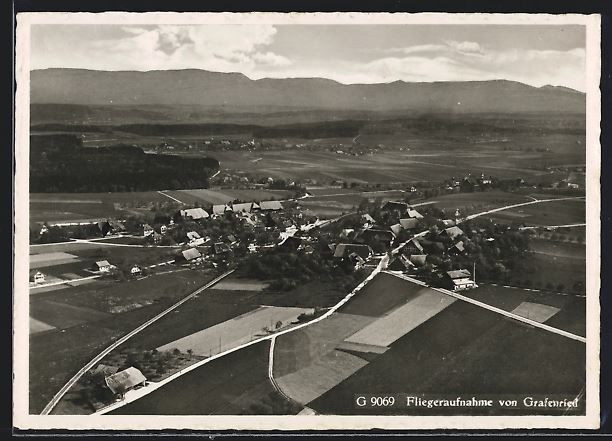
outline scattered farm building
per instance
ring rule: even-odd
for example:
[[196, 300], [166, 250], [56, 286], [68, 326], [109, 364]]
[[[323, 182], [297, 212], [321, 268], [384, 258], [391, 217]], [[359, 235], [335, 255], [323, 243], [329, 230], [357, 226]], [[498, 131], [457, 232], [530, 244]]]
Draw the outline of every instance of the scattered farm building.
[[189, 249], [181, 251], [178, 257], [177, 256], [177, 261], [193, 261], [197, 259], [201, 258], [201, 253], [195, 248], [189, 248]]
[[31, 270], [29, 273], [29, 281], [35, 284], [40, 284], [45, 282], [45, 275], [41, 272], [37, 270]]
[[114, 270], [115, 266], [111, 264], [106, 260], [101, 260], [103, 261], [98, 261], [94, 263], [93, 269], [94, 271], [103, 272], [110, 272], [113, 268]]
[[142, 274], [142, 270], [141, 269], [138, 265], [134, 265], [130, 270], [130, 274], [133, 276], [139, 276]]
[[105, 378], [105, 382], [108, 387], [114, 394], [123, 396], [125, 393], [133, 389], [146, 385], [146, 378], [141, 371], [134, 367], [129, 367], [129, 368], [111, 375]]
[[450, 290], [455, 291], [459, 291], [474, 288], [478, 285], [471, 279], [471, 273], [467, 269], [457, 270], [449, 271], [445, 272], [442, 276], [442, 283], [444, 287]]
[[190, 209], [180, 210], [180, 215], [185, 219], [197, 220], [210, 218], [209, 217], [209, 213], [207, 212], [202, 208], [192, 208]]
[[459, 241], [450, 248], [449, 251], [452, 254], [462, 254], [465, 250], [464, 242], [463, 241]]
[[143, 227], [143, 233], [144, 237], [147, 237], [151, 235], [155, 232], [153, 228], [149, 225], [148, 224], [144, 224]]

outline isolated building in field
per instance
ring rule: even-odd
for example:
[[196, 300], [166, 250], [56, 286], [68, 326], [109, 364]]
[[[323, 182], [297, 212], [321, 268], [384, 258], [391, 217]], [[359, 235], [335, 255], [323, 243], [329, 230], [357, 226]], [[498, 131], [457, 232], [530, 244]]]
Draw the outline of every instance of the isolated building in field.
[[195, 208], [180, 210], [180, 214], [183, 219], [189, 220], [197, 220], [206, 219], [210, 217], [209, 213], [202, 208]]
[[108, 272], [109, 272], [116, 267], [115, 266], [110, 264], [107, 260], [101, 260], [103, 261], [98, 261], [94, 263], [93, 270], [101, 273]]
[[138, 265], [134, 265], [130, 270], [130, 274], [133, 276], [139, 276], [142, 274], [142, 270], [141, 269]]
[[129, 368], [106, 377], [105, 382], [108, 388], [116, 395], [122, 396], [129, 391], [146, 385], [146, 378], [139, 369], [130, 366]]
[[465, 290], [477, 287], [476, 283], [471, 279], [471, 273], [466, 269], [457, 270], [449, 271], [445, 272], [442, 276], [441, 282], [444, 287], [452, 291], [458, 291]]
[[41, 272], [37, 270], [31, 270], [29, 273], [29, 281], [32, 283], [36, 284], [40, 284], [45, 282], [45, 275]]

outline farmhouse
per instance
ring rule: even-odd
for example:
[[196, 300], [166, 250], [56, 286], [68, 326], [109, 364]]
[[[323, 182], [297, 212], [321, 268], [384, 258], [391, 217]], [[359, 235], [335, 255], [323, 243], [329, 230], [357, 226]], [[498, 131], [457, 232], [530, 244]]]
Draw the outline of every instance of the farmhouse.
[[422, 254], [424, 250], [424, 249], [420, 242], [417, 240], [413, 238], [404, 245], [401, 250], [402, 254], [406, 255], [417, 254]]
[[422, 254], [416, 255], [418, 254], [413, 254], [408, 257], [409, 261], [414, 265], [418, 267], [424, 266], [426, 263], [427, 256], [426, 254]]
[[134, 265], [130, 270], [130, 274], [133, 276], [139, 276], [142, 274], [142, 270], [141, 269], [138, 265]]
[[409, 206], [407, 203], [403, 202], [392, 201], [388, 201], [382, 206], [381, 211], [386, 212], [390, 212], [395, 211], [401, 213], [399, 214], [404, 214], [408, 212]]
[[390, 228], [394, 235], [397, 236], [401, 233], [403, 229], [401, 224], [399, 223], [396, 224], [392, 225], [391, 224]]
[[253, 207], [253, 203], [240, 203], [236, 204], [233, 204], [232, 208], [235, 213], [249, 213], [252, 211]]
[[452, 239], [454, 239], [463, 235], [464, 233], [459, 227], [455, 226], [444, 229], [440, 234], [448, 237]]
[[473, 280], [471, 280], [471, 273], [465, 269], [460, 270], [448, 271], [442, 275], [442, 283], [444, 287], [450, 290], [455, 291], [459, 291], [477, 287], [477, 286]]
[[422, 219], [423, 217], [419, 212], [413, 209], [408, 209], [408, 210], [407, 214], [409, 218], [414, 219]]
[[146, 378], [141, 371], [134, 367], [129, 367], [129, 368], [111, 375], [105, 378], [105, 382], [109, 389], [116, 395], [122, 396], [130, 390], [146, 385]]
[[389, 250], [395, 237], [392, 231], [388, 230], [382, 230], [368, 229], [363, 231], [355, 238], [355, 242], [361, 244], [365, 244], [371, 247], [375, 253], [384, 253]]
[[399, 220], [399, 222], [402, 228], [406, 230], [413, 230], [417, 228], [418, 226], [418, 218], [404, 218]]
[[148, 224], [144, 224], [143, 227], [143, 233], [144, 237], [147, 237], [153, 234], [154, 233], [154, 229], [149, 225]]
[[93, 269], [94, 271], [103, 272], [110, 272], [111, 270], [115, 268], [115, 266], [110, 264], [107, 260], [101, 260], [103, 261], [98, 261], [94, 263]]
[[190, 209], [180, 210], [180, 215], [185, 219], [197, 220], [209, 218], [209, 214], [204, 209], [200, 208], [192, 208]]
[[213, 215], [222, 215], [227, 211], [233, 211], [232, 207], [228, 205], [221, 204], [219, 205], [213, 205], [212, 209], [213, 211]]
[[392, 260], [389, 264], [387, 268], [392, 271], [407, 271], [413, 269], [414, 265], [409, 259], [402, 255], [399, 256]]
[[202, 245], [204, 244], [204, 240], [198, 233], [194, 231], [191, 231], [186, 233], [187, 238], [188, 240], [188, 244], [193, 247], [197, 246]]
[[37, 270], [31, 270], [29, 274], [29, 281], [35, 284], [45, 283], [45, 275], [41, 272]]
[[119, 368], [115, 366], [112, 366], [104, 364], [99, 364], [96, 368], [91, 370], [90, 374], [94, 376], [102, 376], [105, 378], [118, 372]]
[[280, 201], [264, 201], [259, 204], [262, 211], [276, 211], [284, 209]]
[[195, 248], [189, 248], [189, 249], [181, 251], [181, 252], [177, 258], [177, 261], [192, 261], [201, 258], [201, 253]]
[[334, 258], [345, 258], [354, 253], [358, 255], [363, 259], [366, 260], [373, 255], [373, 251], [371, 247], [367, 245], [361, 244], [338, 244], [334, 250]]
[[463, 241], [459, 241], [450, 248], [449, 251], [450, 254], [456, 254], [454, 255], [462, 254], [465, 250], [464, 242]]

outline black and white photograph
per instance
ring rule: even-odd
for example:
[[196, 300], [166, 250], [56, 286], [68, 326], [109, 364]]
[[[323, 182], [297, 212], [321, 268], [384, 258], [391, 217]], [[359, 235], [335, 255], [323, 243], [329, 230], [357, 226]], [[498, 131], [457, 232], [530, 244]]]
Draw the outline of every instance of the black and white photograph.
[[266, 429], [599, 428], [600, 112], [600, 24], [598, 15], [490, 14], [114, 13], [22, 13], [17, 15], [16, 79], [16, 140], [14, 316], [14, 420], [23, 429]]

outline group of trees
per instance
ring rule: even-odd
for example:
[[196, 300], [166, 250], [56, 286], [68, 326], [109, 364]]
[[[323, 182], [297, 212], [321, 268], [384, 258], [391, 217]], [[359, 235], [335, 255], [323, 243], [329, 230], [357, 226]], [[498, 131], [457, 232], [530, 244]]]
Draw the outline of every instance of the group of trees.
[[141, 148], [121, 145], [111, 147], [91, 148], [84, 148], [79, 138], [64, 135], [60, 139], [51, 134], [51, 142], [46, 135], [31, 136], [30, 179], [30, 192], [104, 192], [141, 191], [188, 188], [208, 188], [208, 178], [219, 166], [218, 161], [212, 158], [185, 158], [174, 155], [145, 154]]

